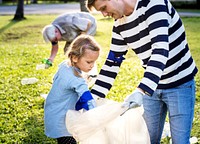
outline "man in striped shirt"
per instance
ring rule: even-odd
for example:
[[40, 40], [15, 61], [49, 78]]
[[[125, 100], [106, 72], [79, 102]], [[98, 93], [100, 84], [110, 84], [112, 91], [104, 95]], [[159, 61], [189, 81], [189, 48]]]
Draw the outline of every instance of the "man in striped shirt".
[[189, 144], [190, 133], [191, 131], [194, 114], [195, 94], [195, 86], [194, 77], [198, 70], [197, 69], [191, 55], [186, 38], [185, 30], [179, 15], [168, 0], [88, 0], [87, 5], [90, 10], [94, 7], [96, 10], [101, 12], [105, 17], [110, 16], [115, 19], [115, 20], [112, 32], [112, 39], [109, 54], [104, 65], [101, 70], [91, 91], [94, 96], [105, 97], [110, 89], [118, 73], [121, 64], [129, 48], [133, 50], [141, 60], [145, 70], [144, 75], [136, 90], [125, 99], [123, 106], [133, 107], [144, 106], [144, 118], [147, 124], [152, 144], [156, 144], [160, 143], [162, 133], [167, 112], [169, 112], [170, 127], [173, 144]]

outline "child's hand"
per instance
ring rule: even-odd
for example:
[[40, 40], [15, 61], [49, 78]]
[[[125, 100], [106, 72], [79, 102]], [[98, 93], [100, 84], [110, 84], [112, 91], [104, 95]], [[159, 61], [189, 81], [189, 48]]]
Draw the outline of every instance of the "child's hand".
[[89, 110], [95, 108], [96, 107], [96, 103], [94, 99], [90, 100], [87, 102], [87, 103]]
[[80, 97], [75, 106], [75, 109], [78, 110], [84, 109], [87, 110], [94, 109], [92, 108], [96, 107], [96, 103], [91, 94], [90, 91], [86, 91], [86, 93], [85, 91], [81, 97]]

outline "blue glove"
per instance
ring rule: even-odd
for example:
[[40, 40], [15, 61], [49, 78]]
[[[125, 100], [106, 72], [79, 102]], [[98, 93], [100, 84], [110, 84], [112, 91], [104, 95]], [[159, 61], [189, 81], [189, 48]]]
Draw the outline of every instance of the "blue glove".
[[122, 107], [133, 108], [140, 107], [143, 103], [143, 96], [144, 94], [141, 90], [137, 89], [132, 93], [132, 94], [127, 96], [124, 101], [122, 105]]
[[90, 92], [91, 91], [86, 91], [86, 93], [85, 91], [77, 102], [75, 106], [75, 109], [77, 110], [86, 109], [84, 110], [89, 110], [95, 107], [96, 107], [96, 105], [95, 101], [92, 96]]

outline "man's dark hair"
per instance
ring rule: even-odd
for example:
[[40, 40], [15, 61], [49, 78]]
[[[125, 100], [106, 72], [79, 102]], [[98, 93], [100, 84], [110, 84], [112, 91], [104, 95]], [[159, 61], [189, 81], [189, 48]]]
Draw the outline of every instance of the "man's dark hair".
[[92, 11], [95, 0], [87, 0], [86, 4], [88, 9], [91, 11]]

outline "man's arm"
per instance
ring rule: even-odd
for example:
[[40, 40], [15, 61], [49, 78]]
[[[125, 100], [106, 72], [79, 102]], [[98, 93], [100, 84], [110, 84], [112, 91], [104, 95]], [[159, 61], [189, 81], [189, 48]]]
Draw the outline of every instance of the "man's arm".
[[52, 47], [50, 57], [47, 59], [53, 63], [55, 57], [56, 57], [58, 51], [59, 45], [58, 47], [58, 42], [54, 43], [52, 43]]
[[111, 88], [118, 73], [122, 62], [123, 62], [124, 58], [123, 56], [127, 53], [127, 49], [126, 51], [118, 52], [110, 51], [108, 56], [104, 65], [101, 69], [99, 75], [97, 76], [97, 80], [95, 82], [94, 86], [92, 88], [91, 92], [93, 96], [98, 96], [104, 98], [105, 98], [107, 94]]
[[89, 30], [92, 24], [91, 25], [91, 21], [88, 21], [87, 27], [85, 31], [82, 31], [82, 34], [86, 34]]

